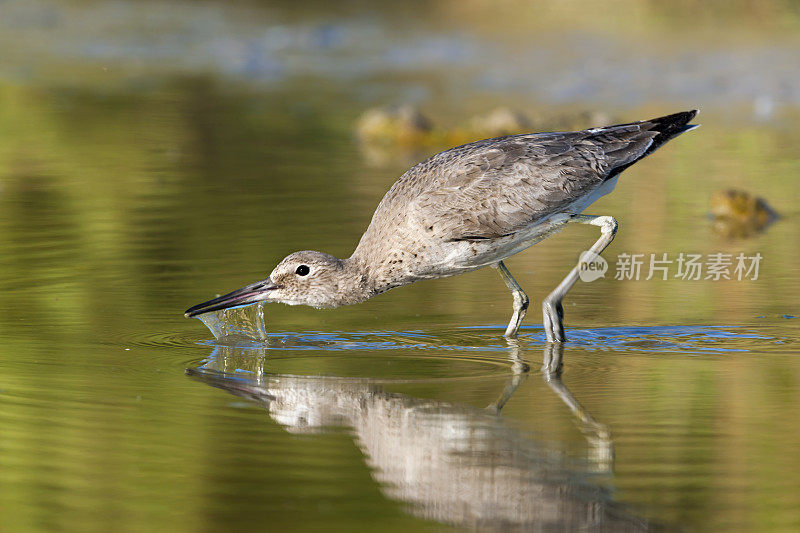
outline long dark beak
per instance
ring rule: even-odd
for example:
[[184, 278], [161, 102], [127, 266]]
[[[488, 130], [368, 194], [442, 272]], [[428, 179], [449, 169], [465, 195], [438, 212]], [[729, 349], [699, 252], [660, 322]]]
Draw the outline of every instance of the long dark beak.
[[205, 313], [237, 306], [244, 305], [266, 299], [269, 291], [279, 288], [268, 277], [267, 279], [248, 285], [242, 288], [216, 298], [191, 307], [184, 313], [187, 318], [196, 316]]

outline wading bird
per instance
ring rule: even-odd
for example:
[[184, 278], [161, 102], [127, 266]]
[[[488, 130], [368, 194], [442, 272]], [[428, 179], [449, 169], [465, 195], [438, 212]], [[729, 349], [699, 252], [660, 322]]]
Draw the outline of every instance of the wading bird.
[[[613, 217], [580, 214], [593, 202], [612, 191], [621, 172], [674, 137], [697, 126], [688, 124], [698, 112], [693, 110], [644, 121], [578, 131], [511, 135], [470, 143], [441, 152], [412, 167], [396, 181], [383, 198], [352, 256], [343, 260], [318, 251], [297, 251], [283, 259], [266, 279], [187, 309], [186, 317], [260, 301], [329, 308], [358, 303], [397, 287], [418, 281], [457, 275], [488, 266], [496, 267], [513, 296], [513, 314], [504, 335], [515, 337], [530, 302], [502, 261], [536, 243], [571, 222], [599, 226], [601, 235], [588, 252], [599, 255], [613, 239], [619, 225]], [[580, 276], [577, 265], [543, 301], [544, 329], [548, 342], [564, 342], [562, 299]]]

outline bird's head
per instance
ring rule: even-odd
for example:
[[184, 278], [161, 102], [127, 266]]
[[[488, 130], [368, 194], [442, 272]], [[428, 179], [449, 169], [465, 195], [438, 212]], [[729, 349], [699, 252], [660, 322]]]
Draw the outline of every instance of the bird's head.
[[208, 312], [252, 303], [260, 301], [284, 303], [290, 305], [307, 305], [318, 308], [333, 308], [350, 302], [353, 296], [355, 279], [347, 270], [345, 261], [325, 253], [313, 251], [300, 251], [291, 254], [282, 260], [267, 278], [232, 292], [189, 308], [185, 314], [189, 318]]

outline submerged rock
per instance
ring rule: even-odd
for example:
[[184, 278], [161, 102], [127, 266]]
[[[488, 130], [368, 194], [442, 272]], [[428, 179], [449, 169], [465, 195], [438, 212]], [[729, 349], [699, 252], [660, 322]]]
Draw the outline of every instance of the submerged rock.
[[359, 119], [356, 128], [356, 133], [360, 140], [367, 142], [392, 143], [406, 145], [421, 144], [432, 129], [431, 122], [416, 108], [410, 104], [397, 107], [379, 108], [368, 109]]
[[493, 110], [487, 114], [474, 117], [469, 124], [469, 130], [481, 138], [486, 138], [530, 132], [532, 128], [532, 122], [522, 113], [506, 107], [501, 107]]
[[754, 196], [747, 192], [739, 190], [728, 189], [714, 192], [710, 198], [710, 208], [713, 221], [712, 228], [717, 234], [727, 238], [746, 238], [762, 232], [778, 218], [777, 214], [767, 203], [764, 199]]

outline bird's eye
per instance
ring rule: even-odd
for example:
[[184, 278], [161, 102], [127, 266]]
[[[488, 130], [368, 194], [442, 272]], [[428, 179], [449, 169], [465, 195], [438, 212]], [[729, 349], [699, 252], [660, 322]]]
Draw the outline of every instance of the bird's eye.
[[310, 268], [306, 265], [301, 265], [297, 267], [296, 272], [297, 275], [302, 276], [309, 274], [310, 270]]

